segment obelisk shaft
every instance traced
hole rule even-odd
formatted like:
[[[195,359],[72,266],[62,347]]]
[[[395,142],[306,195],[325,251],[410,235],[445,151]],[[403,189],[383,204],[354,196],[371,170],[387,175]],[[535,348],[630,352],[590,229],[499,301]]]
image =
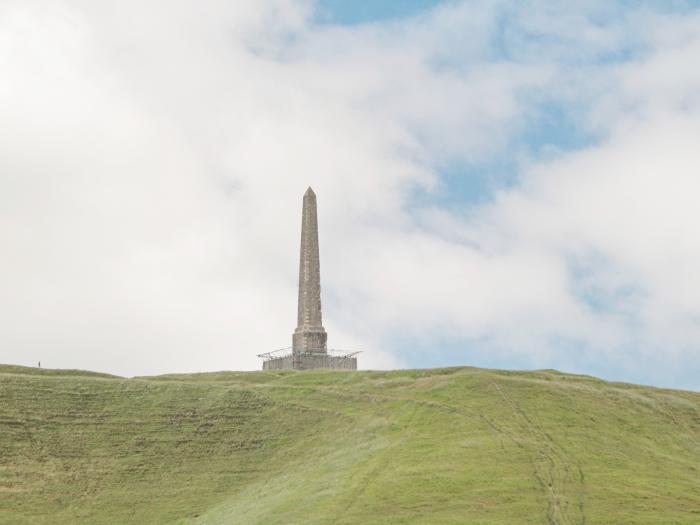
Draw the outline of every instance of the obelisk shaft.
[[[293,337],[293,350],[298,353],[302,351],[313,352],[326,352],[327,335],[322,325],[320,286],[320,269],[316,196],[310,186],[304,195],[303,202],[298,299],[298,324]]]

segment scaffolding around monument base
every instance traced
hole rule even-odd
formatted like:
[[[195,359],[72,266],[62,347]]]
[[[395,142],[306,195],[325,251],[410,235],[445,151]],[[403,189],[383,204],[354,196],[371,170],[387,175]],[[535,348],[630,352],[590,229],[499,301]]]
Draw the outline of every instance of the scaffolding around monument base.
[[[268,352],[257,355],[263,359],[263,370],[274,370],[289,369],[304,370],[324,368],[342,370],[357,370],[357,356],[361,351],[354,351],[315,349],[294,350],[290,347]]]

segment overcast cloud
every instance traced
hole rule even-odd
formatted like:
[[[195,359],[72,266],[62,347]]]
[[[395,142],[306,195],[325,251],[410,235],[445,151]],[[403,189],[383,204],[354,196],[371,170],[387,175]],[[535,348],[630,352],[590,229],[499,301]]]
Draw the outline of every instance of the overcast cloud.
[[[0,8],[0,362],[100,370],[125,375],[260,367],[257,353],[290,345],[296,318],[296,287],[301,197],[310,184],[318,193],[324,314],[330,347],[363,350],[361,368],[472,364],[557,369],[645,383],[700,389],[700,235],[700,147],[700,14],[689,8],[660,11],[644,5],[624,11],[593,0],[574,10],[566,3],[456,2],[407,18],[346,27],[322,22],[314,2],[290,0],[228,1],[2,1]]]

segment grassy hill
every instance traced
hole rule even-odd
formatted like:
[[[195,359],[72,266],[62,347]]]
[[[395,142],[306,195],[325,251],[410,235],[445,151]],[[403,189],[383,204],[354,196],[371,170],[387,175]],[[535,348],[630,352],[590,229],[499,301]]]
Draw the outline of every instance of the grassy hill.
[[[550,371],[520,373],[467,368],[382,372],[276,372],[191,374],[129,379],[77,371],[53,371],[0,366],[0,523],[5,524],[305,524],[700,524],[700,394],[613,383]]]

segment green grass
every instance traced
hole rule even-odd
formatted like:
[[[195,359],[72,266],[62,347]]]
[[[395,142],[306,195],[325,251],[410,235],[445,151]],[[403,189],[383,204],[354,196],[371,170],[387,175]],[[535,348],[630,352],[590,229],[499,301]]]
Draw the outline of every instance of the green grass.
[[[700,524],[700,394],[615,383],[550,371],[512,372],[465,368],[379,372],[271,372],[191,374],[128,379],[77,371],[42,370],[0,365],[0,523],[5,524],[305,524]]]

